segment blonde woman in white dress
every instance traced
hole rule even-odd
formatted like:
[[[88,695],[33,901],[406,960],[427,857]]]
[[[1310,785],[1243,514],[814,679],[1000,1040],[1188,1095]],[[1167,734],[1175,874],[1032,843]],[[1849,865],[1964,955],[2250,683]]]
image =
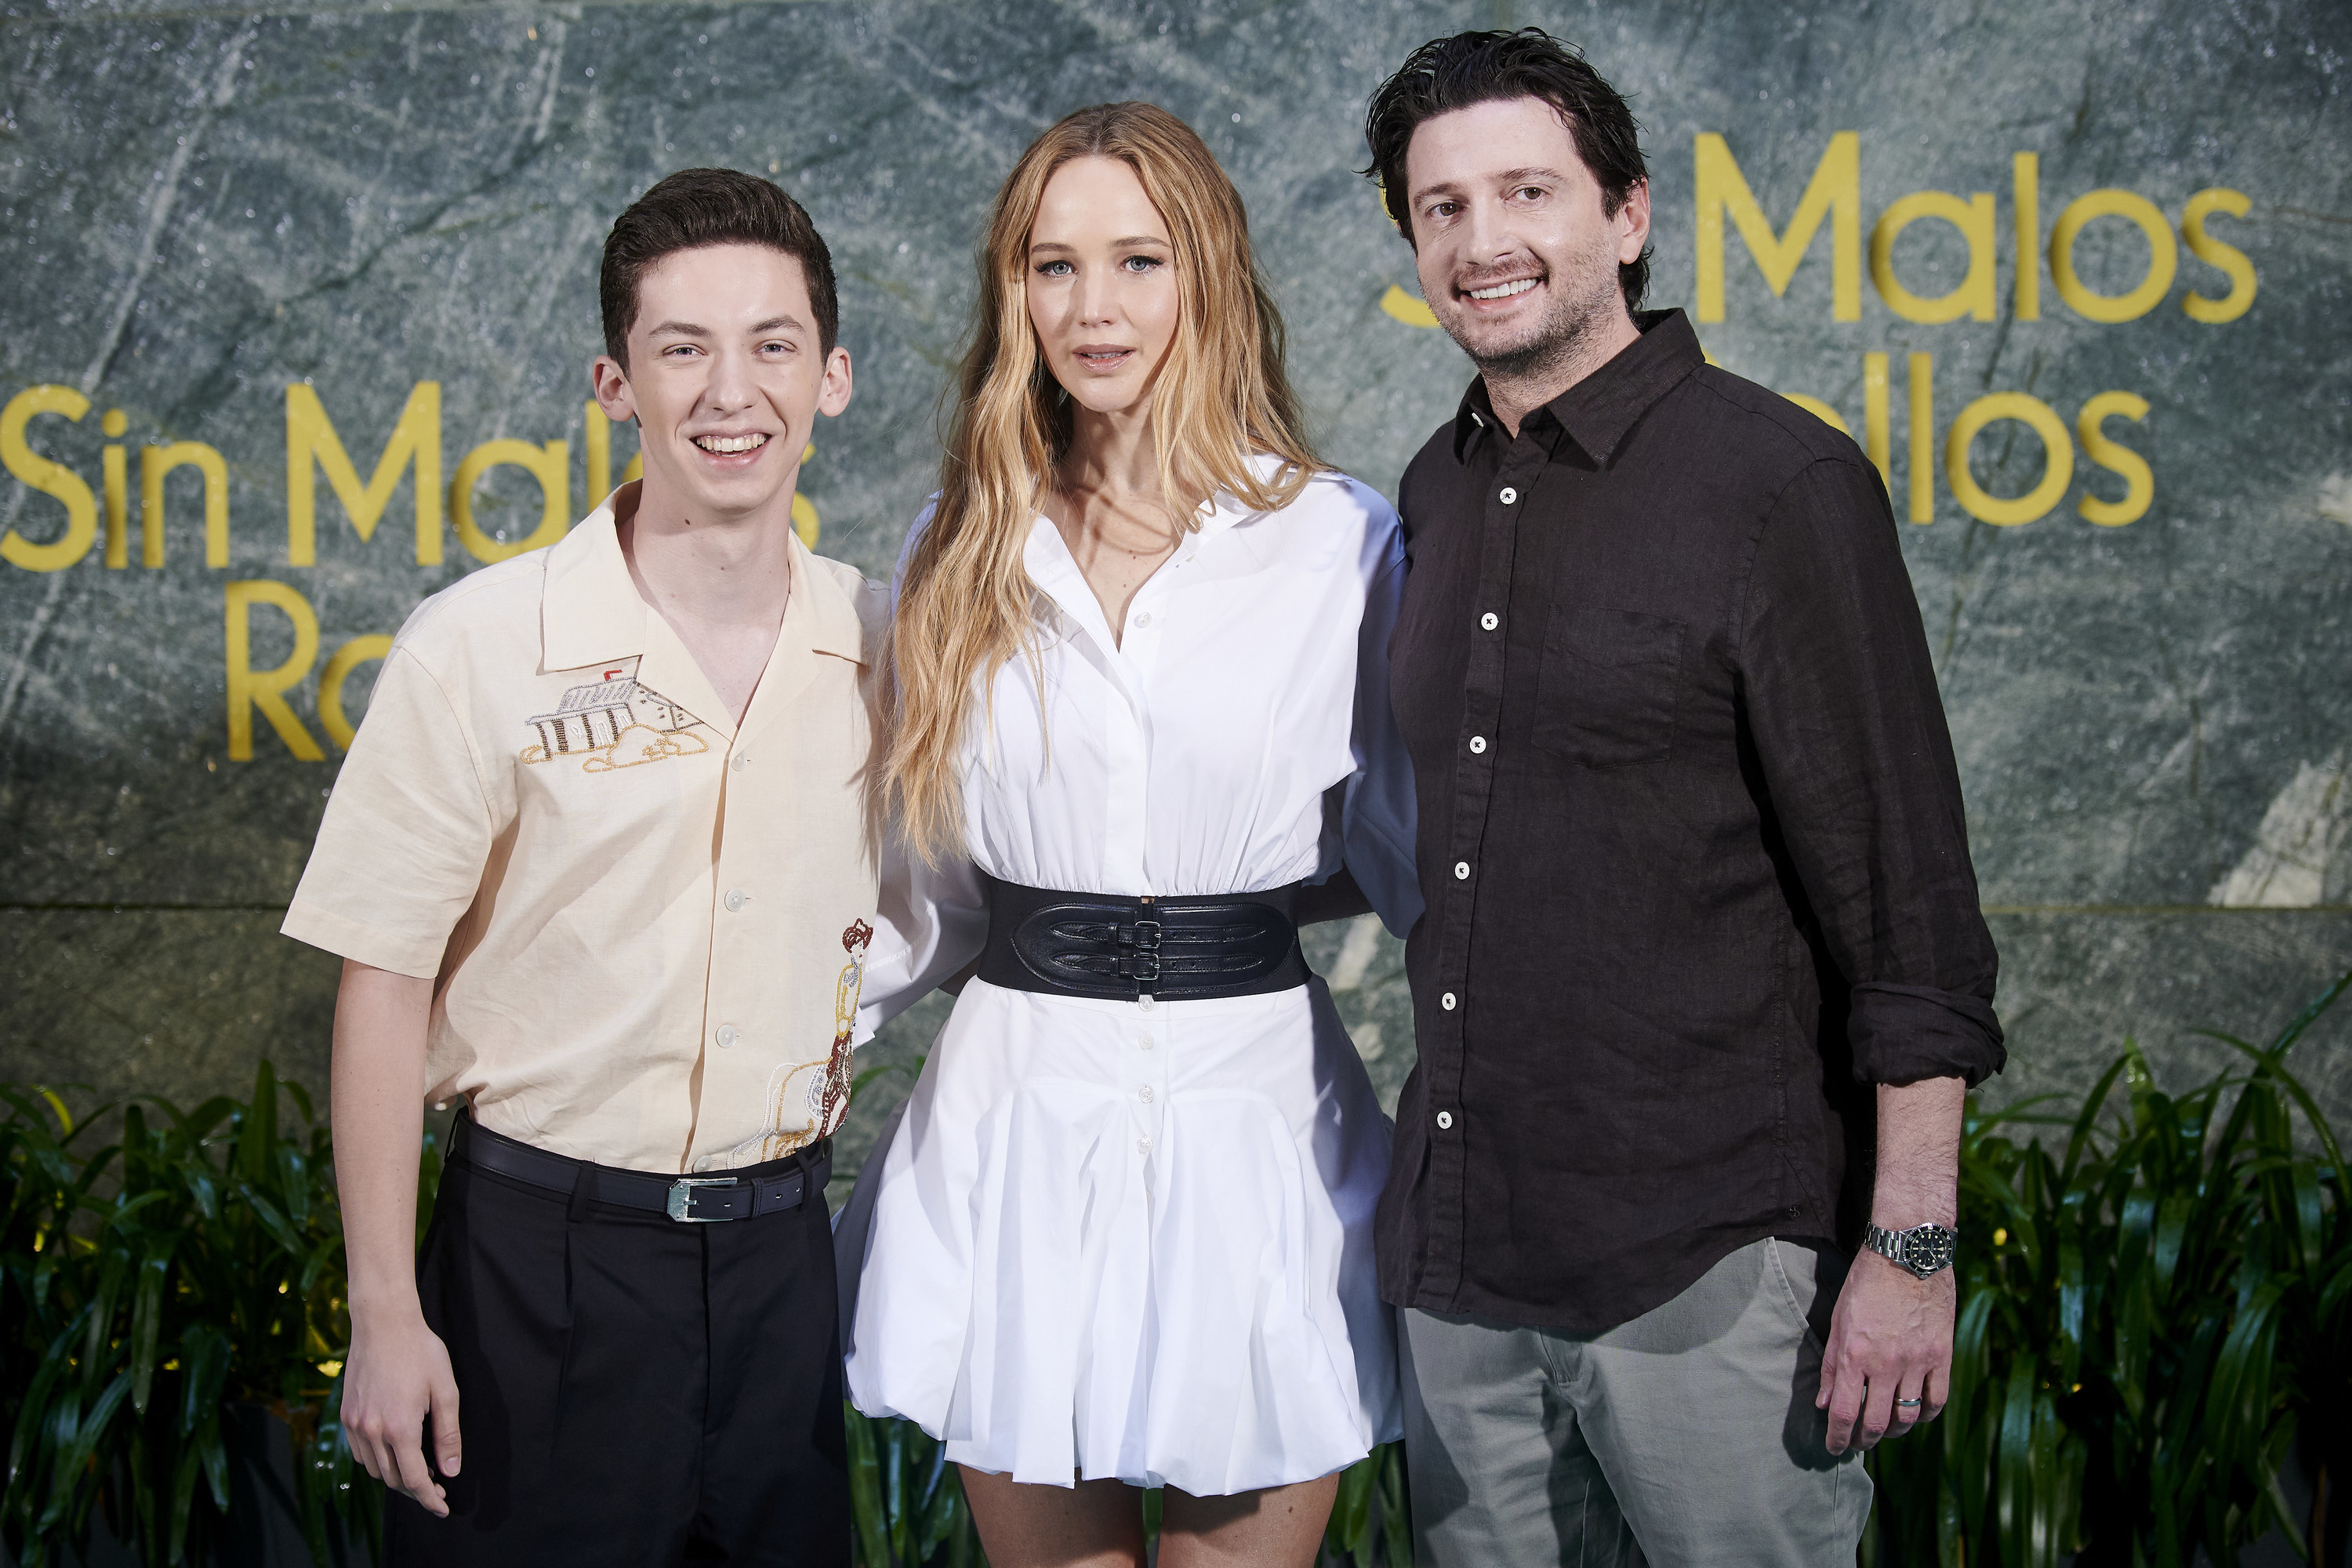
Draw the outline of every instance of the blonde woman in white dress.
[[[1031,146],[998,195],[983,253],[980,311],[938,495],[903,555],[892,655],[898,707],[888,783],[913,855],[873,959],[875,990],[913,995],[978,960],[886,1150],[877,1147],[843,1229],[860,1280],[849,1325],[848,1383],[861,1410],[911,1418],[947,1442],[994,1566],[1143,1563],[1139,1487],[1165,1487],[1160,1565],[1311,1563],[1341,1470],[1399,1432],[1391,1319],[1377,1296],[1370,1232],[1391,1131],[1324,986],[1299,959],[1294,926],[1374,908],[1399,937],[1417,917],[1410,779],[1387,706],[1386,648],[1405,569],[1394,513],[1369,489],[1321,468],[1300,437],[1273,304],[1253,266],[1241,200],[1197,134],[1161,110],[1129,102],[1074,113]]]

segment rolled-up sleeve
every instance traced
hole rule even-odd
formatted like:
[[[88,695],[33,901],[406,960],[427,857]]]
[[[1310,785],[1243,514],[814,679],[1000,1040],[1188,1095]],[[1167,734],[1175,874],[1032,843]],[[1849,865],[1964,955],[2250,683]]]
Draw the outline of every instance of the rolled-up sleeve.
[[[1831,956],[1852,989],[1848,1028],[1853,1075],[1864,1083],[1901,1084],[1955,1075],[1974,1086],[2004,1066],[2003,1035],[1992,1007],[1998,963],[1970,860],[1958,772],[1925,636],[1884,489],[1862,462],[1823,458],[1801,471],[1779,495],[1759,541],[1740,618],[1737,654],[1747,715],[1774,821]]]

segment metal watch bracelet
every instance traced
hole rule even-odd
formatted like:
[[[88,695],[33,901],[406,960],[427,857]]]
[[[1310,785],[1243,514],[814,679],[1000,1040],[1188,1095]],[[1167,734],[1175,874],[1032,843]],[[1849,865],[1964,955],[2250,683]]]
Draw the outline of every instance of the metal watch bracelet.
[[[1863,1239],[1864,1247],[1901,1266],[1923,1280],[1954,1264],[1958,1230],[1928,1222],[1898,1232],[1873,1224],[1865,1227]]]

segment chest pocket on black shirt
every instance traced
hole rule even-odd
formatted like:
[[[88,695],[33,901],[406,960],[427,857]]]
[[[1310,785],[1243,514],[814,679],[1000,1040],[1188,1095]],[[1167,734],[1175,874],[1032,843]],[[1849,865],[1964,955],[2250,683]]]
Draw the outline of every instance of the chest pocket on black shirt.
[[[1554,609],[1542,653],[1534,732],[1535,745],[1590,767],[1614,768],[1657,762],[1669,754],[1680,687],[1685,624],[1660,616],[1617,609],[1582,609],[1562,605]]]

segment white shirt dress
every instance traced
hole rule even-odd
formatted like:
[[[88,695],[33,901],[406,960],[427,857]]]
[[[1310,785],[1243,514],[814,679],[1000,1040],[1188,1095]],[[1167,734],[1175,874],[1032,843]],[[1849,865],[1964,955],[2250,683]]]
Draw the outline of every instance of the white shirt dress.
[[[1391,1313],[1378,1297],[1370,1226],[1388,1166],[1391,1129],[1321,979],[1279,993],[1215,1000],[1097,1001],[1003,989],[973,979],[960,995],[895,1129],[874,1152],[841,1226],[845,1268],[858,1271],[845,1329],[850,1396],[866,1415],[907,1416],[946,1443],[950,1460],[1035,1484],[1104,1478],[1214,1496],[1321,1478],[1400,1435]],[[1399,937],[1419,918],[1410,768],[1388,708],[1387,652],[1405,567],[1394,511],[1366,486],[1324,473],[1282,511],[1255,514],[1223,496],[1133,600],[1121,646],[1052,522],[1034,521],[1024,561],[1044,602],[1043,692],[1027,659],[1008,662],[974,708],[962,768],[969,863],[887,873],[868,994],[917,996],[978,954],[986,933],[978,869],[1007,881],[1062,891],[1171,897],[1262,891],[1348,868]]]

